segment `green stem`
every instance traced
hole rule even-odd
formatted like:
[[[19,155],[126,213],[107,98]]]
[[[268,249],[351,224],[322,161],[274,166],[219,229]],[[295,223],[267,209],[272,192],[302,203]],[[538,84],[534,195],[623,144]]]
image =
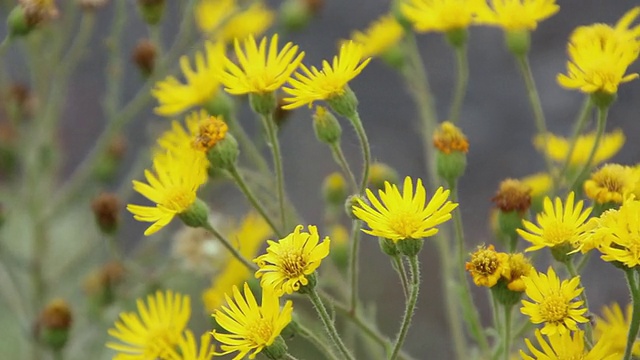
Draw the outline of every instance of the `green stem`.
[[[564,263],[570,276],[572,277],[578,277],[579,273],[577,272],[575,267],[571,258],[568,258]],[[588,344],[593,344],[593,339],[591,322],[587,322],[585,325],[585,336]],[[580,281],[580,285],[583,289],[580,295],[580,298],[583,303],[584,308],[590,309],[589,305],[582,281]]]
[[[454,95],[449,114],[449,121],[455,124],[459,121],[461,111],[467,89],[469,72],[469,68],[467,52],[467,47],[466,43],[454,47],[454,51],[456,60],[456,70],[457,77],[455,87]]]
[[[630,360],[632,357],[632,350],[640,328],[640,285],[638,281],[638,271],[633,268],[625,270],[627,280],[632,299],[632,304],[633,308],[631,321],[627,338],[627,342],[624,355],[623,360]]]
[[[408,278],[404,264],[401,257],[398,255],[392,257],[392,262],[394,270],[398,273],[401,283],[403,291],[406,299],[409,295],[408,288],[409,290],[409,283]]]
[[[288,353],[285,354],[285,359],[294,360],[298,360],[297,358],[292,355]]]
[[[562,165],[560,172],[554,180],[553,184],[558,184],[559,180],[563,179],[565,175],[569,168],[575,147],[579,136],[582,132],[586,124],[592,109],[594,105],[590,97],[586,97],[578,116],[576,119],[570,141],[569,148],[567,154],[564,159]],[[550,175],[554,176],[553,174]]]
[[[407,301],[401,327],[399,331],[389,360],[396,360],[404,342],[414,314],[415,308],[417,302],[420,285],[420,271],[418,257],[415,255],[409,257],[409,261],[411,273],[410,295]]]
[[[601,139],[602,139],[606,125],[609,107],[603,106],[598,108],[598,114],[596,136],[593,146],[585,163],[582,169],[578,173],[574,179],[571,183],[570,189],[574,189],[579,183],[589,172],[592,166],[593,161],[596,153],[599,147]]]
[[[325,358],[333,360],[338,360],[334,354],[331,348],[328,347],[324,340],[319,338],[313,331],[304,326],[301,322],[297,322],[297,329],[299,334],[313,344],[316,348],[322,352]]]
[[[0,41],[0,58],[1,60],[4,56],[4,55],[8,49],[9,48],[10,40],[9,36],[5,36],[5,37],[1,43]]]
[[[256,146],[255,141],[252,140],[246,132],[244,128],[235,115],[235,111],[232,111],[228,119],[225,119],[227,122],[231,133],[235,136],[238,141],[242,151],[251,162],[257,167],[260,173],[267,174],[270,179],[272,176],[270,170],[265,159]],[[226,96],[226,94],[219,94],[216,96]]]
[[[516,57],[517,63],[525,82],[528,98],[532,107],[536,127],[538,134],[542,137],[544,149],[547,149],[548,143],[548,135],[544,113],[537,88],[535,82],[531,69],[527,55],[521,55]],[[545,151],[543,153],[547,170],[551,175],[553,172],[553,166],[549,154]]]
[[[359,191],[360,194],[364,194],[368,182],[370,165],[371,165],[371,157],[369,141],[363,126],[358,112],[356,111],[348,118],[353,126],[357,134],[361,147],[363,159],[363,164],[362,177],[360,186]]]
[[[282,162],[282,158],[277,133],[276,125],[271,114],[263,115],[262,113],[261,118],[267,132],[268,144],[271,150],[275,169],[277,193],[278,201],[279,205],[281,225],[283,229],[288,229],[286,221],[285,196],[284,183],[284,176]]]
[[[581,273],[584,268],[587,264],[590,258],[591,252],[586,252],[588,253],[583,254],[581,258],[576,267],[577,272],[580,273]]]
[[[271,218],[266,211],[264,207],[250,189],[247,185],[242,176],[239,172],[235,165],[229,169],[229,172],[234,179],[236,183],[240,189],[252,205],[264,219],[269,225],[274,232],[279,238],[284,238],[283,234],[275,224]]]
[[[348,349],[346,347],[339,335],[333,321],[330,317],[322,301],[319,297],[317,292],[314,288],[310,288],[307,294],[309,298],[317,312],[330,338],[339,351],[342,355],[344,359],[355,360],[355,359]]]
[[[350,313],[355,315],[358,302],[358,275],[359,246],[361,233],[362,221],[358,220],[353,220],[352,223],[351,244],[349,261],[350,293]]]
[[[257,265],[250,261],[246,258],[232,245],[230,241],[226,238],[213,227],[211,223],[207,222],[208,223],[202,227],[215,236],[230,253],[246,267],[251,271],[254,272],[258,270]]]
[[[330,144],[330,148],[332,152],[334,159],[338,164],[341,168],[344,174],[348,177],[352,187],[352,191],[358,191],[358,184],[355,177],[353,172],[350,167],[345,157],[340,144],[338,143]]]
[[[462,288],[461,304],[463,309],[463,313],[467,322],[468,330],[477,342],[481,350],[485,354],[490,354],[489,345],[481,323],[479,314],[476,306],[474,305],[470,287],[466,279],[465,265],[464,267],[466,254],[465,250],[464,231],[461,212],[459,208],[453,212],[454,230],[457,248],[457,256],[458,260],[456,267],[458,270],[458,274]],[[457,184],[452,184],[451,193],[451,198],[453,202],[458,202],[459,198],[457,188]]]
[[[510,349],[511,347],[511,335],[512,305],[503,305],[504,311],[504,337],[503,341],[504,345],[504,359],[509,360],[511,355]]]

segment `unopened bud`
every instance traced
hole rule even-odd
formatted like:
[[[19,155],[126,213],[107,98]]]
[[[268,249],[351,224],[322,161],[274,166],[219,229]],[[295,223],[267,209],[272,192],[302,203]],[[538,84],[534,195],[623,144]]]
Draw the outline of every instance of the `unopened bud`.
[[[61,299],[57,299],[50,302],[41,313],[38,320],[39,338],[41,342],[55,350],[59,350],[63,348],[67,342],[72,322],[72,314],[69,306],[67,302]]]
[[[345,211],[348,217],[353,220],[357,220],[359,219],[353,212],[353,207],[357,205],[359,206],[361,202],[368,204],[368,201],[362,196],[358,194],[348,196],[345,202]]]
[[[120,221],[120,213],[121,203],[117,195],[110,193],[102,193],[92,200],[91,206],[98,226],[103,233],[108,234],[112,234],[117,231]]]
[[[316,136],[318,140],[327,144],[332,145],[336,144],[339,142],[342,132],[340,124],[333,114],[324,107],[317,105],[315,114],[313,116],[313,125]]]
[[[448,121],[444,121],[434,133],[433,138],[433,145],[438,151],[436,157],[436,162],[438,175],[444,179],[450,186],[454,186],[457,179],[462,176],[466,168],[466,155],[469,145],[466,137],[458,127]]]
[[[239,147],[235,138],[230,134],[226,134],[224,138],[217,142],[215,146],[211,147],[207,153],[207,157],[213,169],[230,169],[235,167],[239,153]]]
[[[144,77],[148,77],[154,70],[156,61],[157,54],[157,50],[155,44],[148,39],[140,39],[135,47],[133,52],[132,59]]]
[[[305,28],[309,23],[312,18],[313,14],[307,5],[307,1],[303,0],[285,0],[280,7],[280,15],[285,29],[289,31],[299,31]]]
[[[379,162],[376,162],[371,165],[369,174],[368,183],[371,188],[378,189],[384,189],[385,185],[385,181],[391,184],[398,184],[399,180],[399,177],[397,172],[387,164]]]
[[[143,19],[147,24],[151,25],[155,25],[159,23],[163,17],[165,5],[165,0],[138,0],[138,6],[141,15]]]
[[[396,243],[392,240],[380,237],[379,240],[379,246],[381,250],[383,253],[392,257],[400,256],[400,252]]]
[[[336,206],[341,206],[345,201],[347,197],[347,183],[342,174],[338,172],[334,172],[329,175],[325,178],[323,182],[322,189],[323,196],[326,202],[331,205]]]

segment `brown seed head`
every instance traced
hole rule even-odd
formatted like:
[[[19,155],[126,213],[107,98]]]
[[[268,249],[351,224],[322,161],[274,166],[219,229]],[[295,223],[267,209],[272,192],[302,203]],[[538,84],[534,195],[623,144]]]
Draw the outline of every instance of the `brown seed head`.
[[[133,61],[143,73],[148,75],[152,73],[155,67],[155,62],[157,55],[157,50],[155,45],[148,39],[140,39],[137,44],[133,52],[132,59]]]
[[[506,179],[500,183],[499,189],[494,197],[491,199],[500,210],[504,212],[518,211],[520,213],[528,210],[531,205],[531,187],[523,183],[519,180],[513,179]]]
[[[97,222],[101,230],[106,233],[111,233],[116,230],[119,224],[119,216],[121,204],[119,198],[115,194],[103,192],[92,201],[92,208]]]
[[[69,329],[72,323],[72,314],[69,305],[65,300],[59,299],[55,299],[48,303],[40,315],[39,320],[40,329]]]

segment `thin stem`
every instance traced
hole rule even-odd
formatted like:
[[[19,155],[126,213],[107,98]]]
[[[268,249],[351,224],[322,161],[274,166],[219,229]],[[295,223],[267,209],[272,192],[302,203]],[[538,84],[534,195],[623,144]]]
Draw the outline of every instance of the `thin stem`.
[[[405,313],[404,313],[401,327],[398,333],[391,355],[388,359],[392,360],[396,359],[405,340],[414,314],[415,308],[417,302],[420,285],[420,271],[418,257],[415,255],[409,257],[409,261],[411,273],[410,295],[406,303]]]
[[[358,302],[358,275],[359,246],[361,233],[362,221],[358,220],[353,220],[352,223],[351,244],[349,262],[350,294],[350,313],[355,315]]]
[[[457,256],[458,260],[456,267],[458,271],[458,275],[462,286],[461,289],[462,294],[461,301],[464,316],[467,322],[469,331],[480,347],[483,353],[487,354],[490,352],[488,342],[481,323],[479,314],[476,306],[474,305],[470,287],[466,279],[465,267],[464,266],[466,254],[465,250],[464,231],[461,212],[459,208],[453,212],[454,230],[457,249]],[[453,202],[458,202],[459,198],[457,188],[457,184],[453,184],[451,191],[451,197]]]
[[[4,56],[4,55],[8,49],[9,48],[10,40],[9,36],[5,36],[5,37],[1,43],[0,41],[0,58],[1,60]]]
[[[528,97],[533,111],[536,128],[539,135],[543,140],[543,147],[546,149],[548,145],[548,135],[544,113],[537,88],[535,82],[528,59],[526,55],[516,56],[519,69],[524,79]],[[551,160],[548,153],[543,151],[547,171],[552,175],[553,169]]]
[[[251,271],[254,272],[258,270],[257,265],[253,263],[246,258],[232,245],[230,241],[226,238],[213,227],[211,223],[207,223],[203,228],[205,229],[215,236],[222,244],[231,254]]]
[[[504,313],[504,337],[503,341],[504,345],[504,359],[509,360],[511,355],[510,349],[511,347],[511,335],[512,305],[503,305]]]
[[[288,353],[285,354],[285,359],[294,360],[298,360],[297,358],[292,355]]]
[[[302,322],[297,322],[296,326],[299,334],[313,344],[316,348],[322,352],[327,359],[335,360],[339,360],[338,359],[333,352],[331,348],[329,348],[323,339],[320,339],[314,332],[303,325]]]
[[[586,252],[588,253],[583,254],[581,258],[576,267],[577,272],[580,273],[581,273],[584,268],[587,264],[590,258],[591,252]]]
[[[350,167],[345,157],[340,144],[338,143],[329,145],[332,152],[334,159],[341,168],[344,174],[348,177],[352,187],[352,191],[358,191],[358,184],[355,177],[353,172]]]
[[[322,301],[319,297],[317,291],[313,288],[306,292],[309,298],[317,312],[329,336],[332,341],[337,347],[340,352],[345,359],[356,360],[346,347],[339,335],[333,321],[330,317]]]
[[[585,163],[583,167],[577,174],[573,181],[571,183],[570,189],[575,189],[581,180],[587,175],[591,168],[596,153],[599,147],[606,125],[609,107],[603,106],[598,108],[598,114],[596,136],[593,146]]]
[[[623,360],[630,360],[632,357],[632,352],[636,338],[637,338],[640,327],[640,289],[637,277],[638,273],[636,269],[626,269],[625,272],[629,289],[631,294],[633,308],[631,322],[627,338],[627,342],[624,355]]]
[[[279,238],[283,238],[283,234],[273,221],[266,211],[264,207],[250,189],[247,185],[244,179],[235,165],[228,171],[231,175],[240,189],[252,205],[264,219],[269,225],[274,232]]]
[[[586,97],[575,123],[573,131],[571,137],[568,151],[556,180],[560,180],[563,179],[567,171],[568,171],[572,156],[576,146],[577,140],[580,134],[583,130],[588,120],[594,105],[590,97]],[[554,185],[558,183],[557,181],[554,181]]]
[[[225,119],[229,127],[230,131],[237,139],[242,151],[246,156],[258,169],[258,171],[264,174],[268,174],[268,178],[272,178],[270,170],[265,159],[256,146],[255,141],[252,140],[246,132],[244,128],[235,115],[235,111],[232,111],[228,119]],[[226,94],[220,94],[217,96],[226,96]]]
[[[363,126],[358,112],[356,111],[348,118],[353,126],[357,134],[361,147],[363,159],[363,166],[361,182],[359,190],[359,194],[364,194],[368,182],[370,165],[371,165],[371,155],[369,141]]]
[[[569,274],[572,278],[580,276],[579,274],[574,266],[573,262],[571,258],[564,262]],[[592,336],[592,329],[591,322],[587,322],[585,325],[585,336],[588,344],[592,344],[593,337]],[[584,308],[590,309],[589,305],[582,281],[580,281],[580,285],[584,290],[580,293],[580,298],[583,303]]]
[[[271,114],[264,115],[264,113],[261,118],[267,132],[268,144],[271,150],[275,169],[277,193],[278,201],[279,205],[281,225],[283,229],[287,229],[285,201],[284,178],[282,159],[277,133],[276,125]]]
[[[449,113],[449,118],[448,120],[455,124],[459,121],[461,111],[467,89],[469,72],[469,68],[467,52],[467,47],[466,43],[454,47],[454,51],[456,60],[456,73],[457,75],[453,100],[451,106]]]
[[[408,288],[409,290],[409,283],[408,278],[404,264],[401,257],[398,255],[392,257],[392,262],[394,270],[398,273],[402,287],[406,299],[409,295]]]

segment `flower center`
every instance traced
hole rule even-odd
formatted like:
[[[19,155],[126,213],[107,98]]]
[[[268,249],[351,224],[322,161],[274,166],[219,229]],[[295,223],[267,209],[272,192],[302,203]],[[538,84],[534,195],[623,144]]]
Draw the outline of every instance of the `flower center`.
[[[549,242],[557,245],[562,244],[566,242],[572,238],[574,233],[574,228],[564,223],[560,222],[556,222],[550,226],[545,227],[543,233],[543,238]]]
[[[206,152],[219,142],[224,139],[228,129],[228,127],[225,122],[216,117],[210,117],[209,119],[202,121],[199,125],[199,131],[193,142],[193,146],[198,150]]]
[[[556,323],[561,322],[568,317],[568,313],[569,307],[567,301],[563,297],[559,295],[554,294],[545,298],[541,305],[540,309],[540,313],[545,322]]]
[[[282,263],[281,267],[283,271],[287,278],[296,278],[299,276],[304,274],[304,270],[307,264],[306,260],[303,255],[299,252],[295,251],[290,251],[283,254],[281,258]]]
[[[181,213],[188,209],[195,201],[195,193],[191,191],[183,186],[176,186],[168,189],[164,200],[161,205],[172,211],[174,211],[177,213]]]
[[[490,275],[495,273],[499,266],[499,262],[497,257],[495,255],[495,251],[486,251],[477,254],[472,260],[472,263],[475,271],[483,275]]]
[[[420,227],[422,220],[420,216],[414,212],[402,211],[395,216],[389,220],[389,225],[396,233],[400,235],[404,238],[412,238],[413,233],[417,231]]]
[[[270,339],[273,333],[273,328],[271,322],[265,319],[259,319],[249,326],[247,330],[248,338],[253,344],[257,346],[266,345]]]

